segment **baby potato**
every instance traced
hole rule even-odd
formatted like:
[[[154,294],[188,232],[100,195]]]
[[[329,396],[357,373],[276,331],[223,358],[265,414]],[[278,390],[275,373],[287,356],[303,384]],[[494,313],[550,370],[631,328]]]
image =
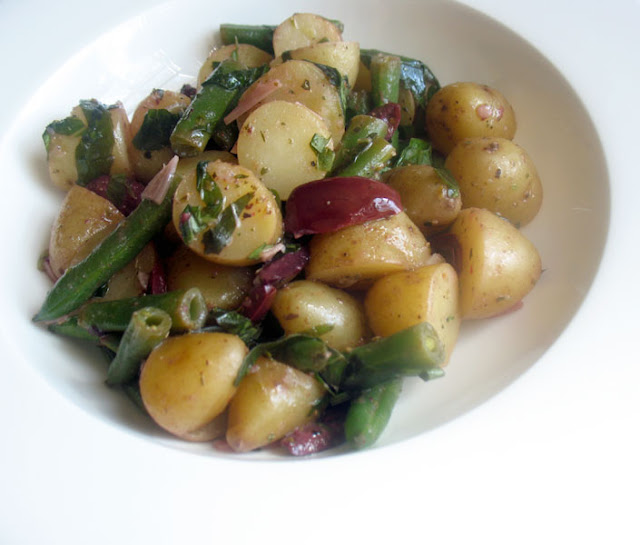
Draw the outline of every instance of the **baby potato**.
[[[316,416],[314,409],[325,395],[324,387],[315,378],[287,365],[265,357],[260,357],[243,379],[229,405],[226,440],[234,451],[247,452],[269,444],[283,437]]]
[[[524,226],[536,216],[542,204],[542,184],[535,166],[527,152],[520,146],[509,140],[502,138],[477,137],[463,140],[456,145],[445,161],[445,166],[458,182],[464,207],[485,208],[507,219],[517,226]]]
[[[315,137],[324,138],[327,149],[333,149],[330,131],[323,119],[317,114],[302,104],[283,101],[273,101],[264,104],[252,112],[241,127],[237,143],[238,161],[240,165],[254,172],[268,188],[276,190],[282,199],[286,200],[294,188],[307,182],[324,178],[329,167],[322,164],[312,144]]]
[[[328,325],[333,327],[330,331],[320,336],[327,344],[338,350],[344,350],[361,344],[367,335],[367,328],[362,305],[352,296],[342,290],[330,287],[324,284],[307,280],[298,280],[290,283],[278,291],[272,305],[271,310],[286,334],[299,333],[307,331],[319,326]]]
[[[368,291],[365,298],[365,311],[370,326],[374,334],[385,337],[422,322],[428,322],[433,326],[445,348],[445,357],[444,366],[448,363],[459,333],[461,319],[459,307],[459,290],[457,273],[451,265],[444,262],[423,267],[410,271],[395,273],[377,280]]]
[[[243,266],[258,263],[259,257],[252,256],[257,248],[277,243],[283,232],[283,223],[279,205],[273,194],[249,169],[217,160],[201,163],[204,167],[186,172],[175,193],[173,205],[173,223],[185,244],[193,251],[205,259],[222,265]]]
[[[366,289],[378,278],[394,272],[413,269],[426,264],[431,254],[429,245],[419,229],[403,211],[384,219],[371,221],[343,228],[337,231],[315,235],[310,241],[310,259],[306,269],[306,279],[320,281],[338,288]]]
[[[110,201],[85,188],[78,185],[73,185],[66,194],[60,209],[52,227],[49,245],[49,258],[52,271],[58,276],[62,275],[68,267],[75,264],[83,259],[110,233],[124,217]]]
[[[478,136],[497,137],[512,139],[516,131],[516,122],[514,110],[502,93],[486,85],[469,82],[460,82],[444,86],[433,95],[426,108],[426,127],[434,148],[446,155],[450,152],[457,143],[464,139]]]
[[[454,221],[462,206],[462,202],[459,191],[449,186],[441,177],[433,167],[426,165],[410,165],[393,169],[385,176],[385,182],[399,192],[407,215],[420,229],[425,236],[429,236],[443,230]]]
[[[352,88],[357,79],[360,63],[360,47],[358,42],[348,41],[335,41],[331,42],[322,42],[289,51],[287,54],[291,59],[304,60],[336,68],[340,74],[346,76],[348,84]]]
[[[240,338],[231,334],[216,332],[201,332],[169,337],[153,350],[142,367],[139,384],[142,398],[145,407],[155,422],[167,431],[179,437],[196,438],[204,427],[211,426],[212,421],[222,414],[236,390],[234,382],[248,349]]]
[[[278,56],[282,55],[285,51],[289,51],[319,43],[328,42],[336,42],[342,40],[342,34],[339,28],[333,23],[327,19],[319,15],[310,13],[296,13],[285,20],[274,30],[273,41],[274,54]]]
[[[504,312],[515,306],[533,289],[541,274],[541,259],[535,246],[516,228],[506,220],[485,209],[469,208],[462,210],[449,230],[457,239],[460,246],[461,261],[459,273],[460,295],[460,308],[463,319],[476,319],[490,317]]]
[[[209,309],[218,308],[230,310],[238,307],[252,286],[254,274],[252,269],[248,267],[232,267],[214,263],[201,257],[182,244],[169,258],[166,263],[167,283],[170,291],[185,289],[196,287],[200,290]]]
[[[186,95],[168,90],[155,89],[141,101],[134,112],[131,122],[131,138],[129,142],[128,151],[134,173],[137,179],[145,184],[149,182],[162,167],[172,158],[174,154],[169,144],[168,133],[166,142],[159,141],[151,142],[144,142],[145,146],[150,146],[151,150],[141,145],[136,138],[149,112],[153,110],[163,110],[174,116],[182,114],[191,101]]]

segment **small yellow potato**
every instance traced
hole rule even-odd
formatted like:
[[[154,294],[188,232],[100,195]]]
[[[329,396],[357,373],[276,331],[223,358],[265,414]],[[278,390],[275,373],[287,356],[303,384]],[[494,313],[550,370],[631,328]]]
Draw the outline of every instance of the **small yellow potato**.
[[[460,245],[461,261],[459,273],[460,295],[460,306],[463,319],[475,319],[491,317],[502,313],[514,307],[533,289],[541,274],[541,258],[535,246],[516,228],[506,220],[485,209],[468,208],[462,210],[451,227],[450,232],[455,235]]]
[[[286,51],[293,50],[322,42],[333,42],[342,40],[342,35],[338,27],[330,21],[319,15],[308,13],[296,13],[284,21],[275,29],[273,37],[273,47],[275,56],[279,57]]]
[[[433,326],[445,348],[445,356],[444,366],[448,363],[459,333],[461,318],[459,308],[459,290],[457,273],[449,263],[438,263],[413,270],[391,274],[376,281],[368,291],[365,298],[365,311],[370,326],[374,334],[385,337],[422,322],[428,322]]]
[[[83,259],[110,233],[124,217],[112,203],[106,199],[87,189],[77,185],[73,185],[66,194],[52,227],[49,245],[49,257],[51,268],[55,275],[60,276],[70,266],[75,264]]]
[[[203,258],[195,253],[186,246],[182,245],[168,258],[166,265],[167,283],[170,291],[186,289],[197,287],[202,294],[209,309],[218,308],[229,310],[238,307],[251,288],[254,276],[253,268],[247,267],[233,267],[217,264]]]
[[[464,140],[457,144],[446,159],[445,166],[452,174],[459,184],[463,206],[467,208],[485,208],[507,219],[517,226],[524,226],[536,216],[542,204],[543,191],[541,181],[533,161],[523,148],[510,140],[499,138],[478,137]]]
[[[348,41],[339,41],[337,42],[323,42],[303,47],[287,52],[288,58],[299,60],[304,60],[325,65],[335,68],[341,75],[346,76],[349,87],[353,87],[358,77],[358,73],[360,65],[360,47],[358,42]]]
[[[464,139],[481,136],[513,139],[517,127],[514,109],[501,92],[486,85],[469,82],[460,82],[444,86],[433,95],[426,108],[426,127],[434,148],[447,155],[457,143]]]
[[[455,220],[462,206],[462,201],[459,190],[454,189],[446,183],[433,167],[426,165],[410,165],[390,170],[383,180],[400,194],[405,211],[409,217],[427,237],[443,230]]]
[[[342,290],[336,289],[321,283],[307,280],[298,280],[290,283],[278,291],[271,307],[271,311],[278,321],[286,334],[300,333],[309,331],[319,326],[333,326],[330,331],[319,336],[329,345],[338,350],[345,350],[360,344],[368,337],[368,330],[364,313],[361,303],[352,296]]]
[[[206,150],[196,156],[186,157],[180,157],[176,169],[175,176],[183,178],[193,172],[194,172],[199,162],[206,161],[212,162],[218,160],[231,164],[237,164],[237,157],[229,152],[220,150]]]
[[[248,97],[255,96],[257,92],[261,99],[251,106],[248,111],[238,118],[238,125],[242,126],[248,115],[260,105],[277,100],[303,104],[322,117],[330,131],[334,143],[340,142],[345,130],[345,121],[341,103],[340,93],[320,68],[311,62],[300,60],[290,60],[281,64],[275,65],[248,88],[241,99],[240,103]],[[272,92],[264,97],[259,93],[260,88],[271,88]]]
[[[98,149],[102,157],[90,157],[82,161],[83,168],[94,170],[85,172],[78,169],[78,157],[76,152],[89,125],[82,103],[72,109],[70,116],[61,122],[53,122],[46,128],[44,136],[46,141],[47,163],[50,179],[55,186],[67,191],[82,178],[80,185],[84,185],[100,175],[110,175],[121,174],[132,177],[133,172],[128,153],[128,143],[131,137],[129,121],[126,112],[121,104],[105,107],[93,101],[86,101],[85,105],[105,113],[108,118],[106,124],[99,123],[99,131],[112,139],[112,143],[109,149]],[[95,168],[101,163],[97,159],[106,162],[101,168]],[[90,153],[96,153],[95,149]]]
[[[265,51],[255,46],[248,44],[239,43],[235,44],[224,45],[211,51],[199,71],[197,79],[197,86],[200,87],[204,81],[208,78],[217,64],[227,59],[232,58],[236,59],[240,64],[250,68],[255,68],[269,63],[273,60],[273,56]]]
[[[231,334],[215,332],[202,332],[169,337],[153,350],[143,365],[139,382],[142,399],[145,407],[155,422],[165,430],[179,437],[192,438],[223,413],[236,390],[234,382],[248,349],[240,338]]]
[[[313,236],[310,245],[310,259],[306,269],[306,279],[320,281],[338,288],[367,289],[373,281],[385,275],[400,271],[413,269],[427,264],[431,254],[429,244],[419,229],[403,211],[391,217],[346,227],[337,231]]]
[[[154,89],[149,95],[142,100],[136,108],[131,120],[131,138],[129,142],[128,151],[134,173],[137,181],[147,184],[174,155],[168,140],[164,144],[160,142],[154,142],[153,149],[141,149],[137,147],[135,137],[139,132],[149,111],[154,110],[165,110],[175,116],[182,114],[191,101],[186,95],[168,90]]]
[[[279,205],[273,194],[249,169],[218,160],[202,163],[206,171],[203,189],[213,192],[219,190],[224,202],[224,213],[231,220],[227,224],[207,215],[205,202],[198,188],[198,169],[186,172],[175,193],[173,205],[173,224],[187,246],[198,255],[210,261],[224,265],[243,266],[259,263],[260,257],[254,255],[257,249],[266,245],[272,245],[278,242],[283,233],[283,223]],[[247,201],[241,211],[236,203],[239,199]],[[197,226],[191,228],[192,219]],[[226,233],[226,237],[220,237],[220,233]],[[198,219],[200,213],[202,218]]]
[[[312,142],[318,135],[326,140],[326,148],[333,149],[330,131],[322,118],[317,114],[302,104],[283,101],[275,101],[264,104],[252,112],[243,124],[238,137],[237,145],[238,161],[240,165],[254,172],[267,187],[275,190],[283,200],[287,199],[294,188],[307,182],[323,178],[326,174],[317,152],[312,146]]]
[[[287,365],[265,357],[260,357],[240,383],[237,391],[229,405],[226,439],[232,449],[239,452],[246,452],[265,446],[278,440],[315,417],[315,409],[326,393],[323,386],[315,378]]]

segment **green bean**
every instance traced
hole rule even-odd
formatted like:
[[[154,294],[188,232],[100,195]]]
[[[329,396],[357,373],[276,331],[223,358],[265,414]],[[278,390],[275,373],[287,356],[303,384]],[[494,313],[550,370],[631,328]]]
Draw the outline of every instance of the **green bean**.
[[[350,403],[345,422],[344,430],[347,442],[357,449],[367,448],[375,443],[386,427],[388,423],[402,388],[402,379],[398,378],[374,386],[364,391]]]
[[[252,25],[230,24],[220,24],[220,35],[223,45],[229,45],[239,43],[250,44],[269,53],[273,54],[273,33],[277,27],[270,25]]]
[[[247,68],[241,63],[229,58],[217,65],[209,76],[203,83],[200,89],[176,125],[170,137],[171,145],[175,153],[182,157],[187,156],[194,156],[204,151],[216,128],[223,118],[236,104],[243,91],[267,70],[267,66],[255,68]]]
[[[356,155],[350,164],[333,174],[333,176],[342,177],[346,177],[359,176],[371,178],[377,178],[379,174],[390,162],[396,153],[394,146],[382,137],[376,137],[371,140],[369,144]]]
[[[76,316],[74,316],[63,322],[57,323],[53,323],[48,326],[48,330],[55,334],[79,340],[87,341],[115,352],[119,346],[120,338],[118,335],[110,335],[101,333],[96,330],[90,328],[86,328],[80,325]]]
[[[77,309],[84,303],[112,276],[138,255],[145,245],[164,228],[171,218],[173,198],[179,179],[174,175],[169,188],[160,204],[144,198],[134,211],[117,225],[115,229],[82,261],[68,269],[63,276],[59,278],[48,294],[40,310],[34,317],[34,321],[53,321]]]
[[[352,118],[342,139],[334,161],[333,170],[337,173],[353,162],[360,152],[369,146],[375,137],[385,138],[388,130],[387,124],[384,120],[368,115],[358,115]]]
[[[181,332],[199,329],[203,326],[207,316],[207,310],[206,303],[199,289],[194,287],[187,290],[179,290],[161,294],[151,295],[115,300],[90,302],[81,309],[78,315],[78,322],[85,327],[92,327],[100,331],[125,331],[135,311],[143,308],[152,307],[160,309],[169,314],[172,324],[172,332]]]
[[[169,334],[172,322],[168,312],[152,307],[146,307],[134,312],[125,331],[115,356],[108,369],[106,382],[110,385],[123,384],[135,379],[138,374],[141,363],[157,345],[161,343]]]
[[[437,378],[444,374],[440,366],[444,360],[444,347],[433,327],[427,322],[422,322],[387,337],[381,338],[370,343],[353,348],[348,355],[351,367],[341,386],[348,389],[366,388],[400,376],[419,376],[426,380]]]
[[[400,57],[380,53],[373,56],[370,63],[373,107],[377,107],[389,103],[398,103],[399,99],[400,81],[402,63]]]

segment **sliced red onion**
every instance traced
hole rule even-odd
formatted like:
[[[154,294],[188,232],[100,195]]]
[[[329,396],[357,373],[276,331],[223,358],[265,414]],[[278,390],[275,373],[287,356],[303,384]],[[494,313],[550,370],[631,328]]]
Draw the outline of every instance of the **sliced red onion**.
[[[141,195],[142,199],[147,199],[159,204],[164,200],[177,167],[179,158],[175,154],[170,161],[152,178]]]
[[[397,103],[388,103],[377,107],[372,110],[369,115],[381,119],[387,123],[388,129],[386,139],[390,141],[400,124],[402,111],[401,106]]]
[[[259,81],[252,87],[245,92],[240,99],[236,107],[224,117],[223,121],[227,125],[236,120],[274,92],[283,85],[278,79],[266,81]]]

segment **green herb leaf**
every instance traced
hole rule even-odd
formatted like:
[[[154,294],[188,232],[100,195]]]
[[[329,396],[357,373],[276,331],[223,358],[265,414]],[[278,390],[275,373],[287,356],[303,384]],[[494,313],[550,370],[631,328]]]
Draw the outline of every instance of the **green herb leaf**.
[[[225,198],[221,190],[215,181],[209,173],[207,169],[209,161],[201,161],[197,164],[196,171],[196,187],[202,200],[206,204],[203,213],[211,220],[208,222],[217,221],[225,205]]]
[[[45,129],[42,135],[46,150],[49,150],[51,136],[53,133],[65,136],[71,136],[76,135],[85,129],[85,125],[82,120],[74,116],[70,116],[62,120],[57,120],[50,123]]]
[[[187,205],[184,209],[180,217],[179,226],[182,238],[187,245],[194,240],[201,231],[205,229],[207,225],[205,221],[203,221],[201,210],[199,207],[192,207],[191,205]]]
[[[399,167],[409,165],[432,165],[432,146],[428,141],[416,138],[411,138],[402,149],[396,161],[395,166]]]
[[[211,312],[209,317],[215,321],[215,326],[206,327],[205,330],[220,330],[237,335],[248,345],[250,346],[256,343],[262,332],[261,327],[253,323],[250,319],[235,311],[231,311],[219,308],[215,308]]]
[[[147,111],[140,129],[134,137],[132,141],[134,146],[138,149],[144,151],[153,151],[161,149],[170,145],[170,136],[175,126],[180,118],[180,114],[176,113],[172,113],[165,109],[151,109]]]
[[[239,226],[241,213],[254,196],[254,193],[247,193],[239,198],[224,209],[221,214],[218,222],[213,229],[210,229],[205,232],[202,239],[205,253],[210,253],[219,254],[231,241],[236,228]]]
[[[109,174],[114,157],[112,152],[114,143],[113,125],[109,109],[95,100],[85,100],[80,102],[80,106],[88,122],[88,126],[82,135],[81,140],[76,150],[76,165],[78,173],[78,185],[84,186],[92,180],[104,174]]]
[[[318,133],[315,133],[312,138],[310,144],[311,148],[315,151],[317,158],[317,166],[319,170],[326,172],[330,171],[333,165],[335,159],[335,155],[334,151],[327,147],[328,143],[330,142],[330,138],[325,137]]]
[[[459,186],[457,182],[451,172],[447,169],[443,167],[436,167],[435,170],[443,182],[447,185],[449,192],[449,197],[458,197],[460,194]]]

